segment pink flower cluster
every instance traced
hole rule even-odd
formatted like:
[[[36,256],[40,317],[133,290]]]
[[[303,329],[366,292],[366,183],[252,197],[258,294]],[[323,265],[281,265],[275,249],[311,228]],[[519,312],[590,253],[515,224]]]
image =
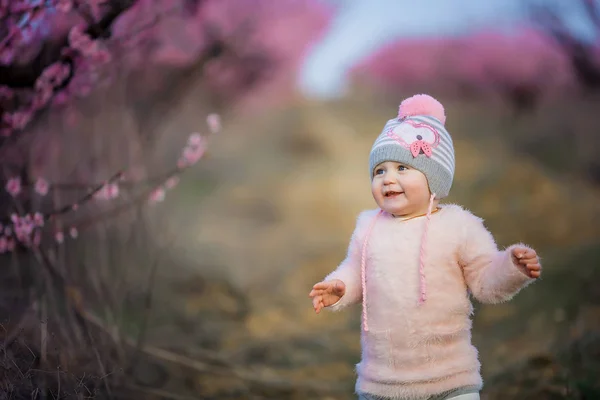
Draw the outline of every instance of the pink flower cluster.
[[[26,247],[38,247],[41,241],[41,229],[44,225],[44,216],[38,213],[23,216],[11,215],[12,224],[5,226],[0,225],[0,253],[14,250],[17,242]],[[152,190],[148,197],[148,202],[152,204],[164,201],[167,191],[173,189],[179,182],[179,173],[185,169],[195,164],[205,153],[208,140],[199,133],[195,132],[190,135],[178,163],[177,170],[171,173],[166,180]],[[120,172],[100,187],[93,195],[94,199],[111,200],[119,197],[119,184],[113,181],[118,178],[122,179],[124,175]],[[17,176],[8,179],[4,189],[12,196],[16,197],[22,192],[21,178]],[[49,192],[51,185],[43,178],[38,178],[33,186],[36,193],[43,196]],[[206,119],[210,130],[214,133],[221,129],[219,115],[212,114]],[[65,233],[61,230],[57,230],[54,234],[54,238],[57,243],[64,243]],[[79,233],[76,227],[72,226],[68,231],[69,237],[76,238]],[[70,207],[70,211],[76,211],[79,207],[79,203],[73,203]]]
[[[32,214],[34,215],[28,214],[22,217],[15,214],[11,215],[12,226],[3,227],[0,223],[0,253],[3,253],[7,251],[13,251],[15,247],[15,239],[26,247],[38,247],[41,241],[41,232],[40,228],[44,226],[44,217],[39,213]]]
[[[32,106],[33,109],[38,110],[45,106],[50,100],[56,87],[60,86],[67,78],[70,72],[69,67],[65,64],[58,62],[47,67],[37,79],[35,85],[35,94]]]
[[[70,47],[78,51],[87,59],[95,63],[101,64],[105,64],[111,61],[111,57],[109,52],[99,47],[99,42],[93,39],[83,31],[82,26],[76,24],[69,32],[68,38]]]
[[[194,165],[203,155],[205,151],[206,147],[206,141],[201,134],[196,132],[191,134],[180,158],[177,164],[179,168],[185,168]]]
[[[21,192],[21,179],[18,177],[9,178],[5,186],[6,191],[12,196],[15,197]]]
[[[35,83],[31,103],[20,105],[16,110],[6,109],[2,112],[0,128],[0,136],[9,137],[13,131],[24,129],[36,113],[50,102],[57,87],[60,87],[71,74],[70,64],[58,61],[45,68]],[[8,23],[8,33],[0,42],[0,64],[8,65],[16,61],[15,57],[24,51],[18,50],[28,42],[35,39],[33,26],[39,25],[36,21],[43,18],[46,14],[44,2],[36,1],[30,1],[0,0],[0,18],[5,15],[15,18],[22,14],[22,18]],[[81,54],[85,62],[77,62],[78,70],[93,74],[95,69],[111,61],[111,56],[109,52],[99,46],[99,42],[93,39],[84,32],[84,27],[79,24],[70,29],[68,36],[69,47]],[[88,0],[85,4],[88,10],[97,20],[100,16],[100,8],[107,0]],[[55,6],[60,11],[67,13],[76,5],[72,0],[56,0]],[[11,100],[15,93],[10,87],[0,86],[0,100],[4,99]]]
[[[207,116],[207,123],[209,128],[212,133],[216,133],[220,131],[221,129],[221,123],[220,116],[217,114],[212,113]]]
[[[12,113],[5,113],[3,117],[3,122],[7,125],[14,129],[23,129],[31,120],[34,113],[30,110],[26,109],[24,110],[16,111]],[[3,136],[9,136],[5,133],[3,129]]]
[[[173,189],[179,182],[179,177],[175,175],[170,177],[166,180],[164,184],[156,188],[151,192],[148,200],[150,204],[164,201],[166,194],[167,190]]]
[[[14,251],[17,243],[29,248],[35,248],[39,246],[41,242],[42,233],[42,229],[45,223],[43,215],[39,213],[32,214],[27,214],[24,216],[19,216],[15,214],[11,215],[12,224],[4,226],[0,223],[0,254],[8,252]],[[57,243],[64,243],[65,234],[61,231],[55,231],[54,238]],[[79,233],[76,227],[70,227],[68,233],[71,238],[77,238]]]
[[[177,163],[178,170],[182,170],[192,166],[198,162],[205,153],[207,144],[207,139],[197,132],[193,132],[189,137],[187,142]],[[166,195],[166,191],[174,188],[179,181],[178,176],[174,175],[166,180],[164,184],[157,187],[151,192],[148,200],[151,204],[164,201]],[[219,115],[215,114],[210,114],[207,120],[211,132],[215,133],[221,128]]]

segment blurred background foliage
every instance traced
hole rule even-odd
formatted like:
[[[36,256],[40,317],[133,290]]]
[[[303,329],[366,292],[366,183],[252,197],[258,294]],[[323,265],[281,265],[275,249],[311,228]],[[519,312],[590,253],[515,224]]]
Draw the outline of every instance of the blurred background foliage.
[[[446,2],[281,0],[177,0],[4,1],[0,0],[2,44],[0,54],[1,168],[0,216],[4,229],[11,226],[11,216],[39,212],[47,217],[38,248],[19,244],[0,253],[0,333],[3,343],[0,365],[0,398],[60,398],[199,399],[353,399],[355,368],[360,356],[358,306],[343,313],[315,315],[307,296],[309,289],[342,261],[358,212],[375,206],[369,190],[368,151],[385,121],[396,114],[399,101],[415,93],[429,93],[444,103],[458,162],[450,199],[481,216],[501,247],[520,241],[537,248],[545,266],[543,278],[507,304],[476,307],[473,336],[483,364],[483,399],[600,399],[600,225],[600,113],[600,3],[592,0],[571,1]],[[207,136],[207,151],[195,166],[181,169],[177,159],[192,131]],[[69,75],[47,93],[40,89],[40,75],[57,62]],[[81,198],[121,172],[116,199]],[[78,48],[70,38],[74,26],[81,26],[93,45]],[[50,193],[40,197],[32,188],[37,177],[49,181]],[[219,115],[222,127],[211,137],[207,117]],[[19,176],[22,192],[11,196],[8,182]],[[166,192],[156,192],[168,177],[176,177]],[[5,230],[0,240],[16,240],[14,232]],[[63,243],[55,241],[57,231],[66,235]]]

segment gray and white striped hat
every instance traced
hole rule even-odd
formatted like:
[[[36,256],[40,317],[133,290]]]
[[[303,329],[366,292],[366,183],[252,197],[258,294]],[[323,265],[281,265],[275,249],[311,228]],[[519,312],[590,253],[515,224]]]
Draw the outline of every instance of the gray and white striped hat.
[[[405,100],[400,106],[398,118],[389,120],[385,125],[381,133],[373,144],[369,159],[371,179],[375,168],[378,164],[387,161],[401,162],[420,171],[426,176],[431,193],[435,193],[438,199],[448,196],[453,180],[455,165],[455,158],[452,138],[444,126],[445,118],[442,106],[438,101],[427,95],[417,95]]]

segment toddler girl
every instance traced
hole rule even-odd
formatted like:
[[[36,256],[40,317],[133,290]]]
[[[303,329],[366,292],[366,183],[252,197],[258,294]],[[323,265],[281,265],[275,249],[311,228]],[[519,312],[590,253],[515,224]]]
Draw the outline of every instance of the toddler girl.
[[[360,213],[345,260],[320,283],[315,284],[309,295],[318,314],[324,307],[337,311],[362,300],[362,360],[357,366],[356,392],[361,400],[400,399],[407,400],[478,399],[482,384],[477,350],[471,343],[471,316],[473,311],[469,293],[482,303],[497,303],[507,301],[541,274],[540,262],[534,250],[522,244],[516,244],[500,251],[481,219],[457,205],[439,205],[439,200],[447,196],[452,185],[455,163],[452,139],[445,127],[444,107],[429,95],[416,95],[400,103],[398,117],[388,121],[372,148],[369,161],[373,196],[379,208]]]

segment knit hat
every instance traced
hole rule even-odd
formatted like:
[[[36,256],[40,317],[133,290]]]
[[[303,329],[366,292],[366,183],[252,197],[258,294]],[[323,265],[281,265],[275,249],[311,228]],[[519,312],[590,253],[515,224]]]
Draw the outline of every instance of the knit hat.
[[[446,118],[442,104],[431,96],[424,94],[417,94],[400,102],[398,117],[390,120],[386,123],[381,133],[375,141],[371,150],[369,161],[371,179],[373,179],[374,168],[379,164],[386,161],[393,161],[403,163],[420,171],[426,176],[430,191],[438,199],[448,196],[453,180],[455,165],[454,149],[452,139],[444,125]]]

